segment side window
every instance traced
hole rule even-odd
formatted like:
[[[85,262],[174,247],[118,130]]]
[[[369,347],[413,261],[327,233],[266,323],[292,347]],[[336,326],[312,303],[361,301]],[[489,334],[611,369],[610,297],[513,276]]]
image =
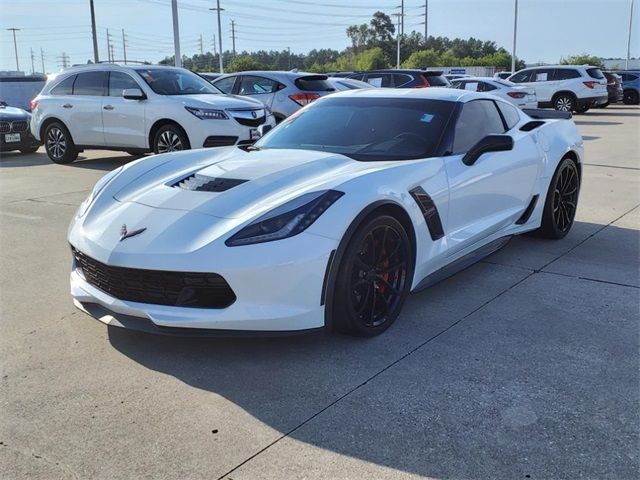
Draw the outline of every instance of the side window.
[[[395,73],[394,75],[393,73],[393,78],[394,86],[397,88],[401,87],[404,85],[408,84],[412,79],[413,78],[409,75],[405,74],[401,74]]]
[[[76,75],[72,75],[61,81],[58,85],[53,88],[50,93],[52,95],[71,95],[73,90],[73,84],[76,78]]]
[[[79,95],[102,96],[104,92],[104,87],[106,75],[106,72],[101,72],[93,72],[79,73],[73,87],[73,95]]]
[[[213,85],[226,94],[231,94],[236,80],[235,76],[230,77],[225,77],[215,81]]]
[[[519,123],[520,119],[520,115],[516,107],[513,106],[504,102],[495,102],[501,112],[507,126],[507,130],[509,130]]]
[[[515,83],[520,83],[532,81],[531,78],[532,70],[525,70],[518,72],[511,77],[510,80],[511,81]]]
[[[451,88],[459,89],[463,89],[464,87],[464,81],[457,80],[453,80],[452,82],[451,80]]]
[[[465,81],[464,84],[464,90],[473,91],[479,91],[479,83],[476,81]]]
[[[486,82],[479,82],[477,91],[482,92],[488,92],[496,89],[496,87]]]
[[[353,79],[361,81],[363,81],[365,74],[361,73],[357,74],[356,74],[348,76],[347,78]]]
[[[366,82],[376,87],[391,87],[393,78],[391,74],[381,73],[376,73],[372,74],[368,74]]]
[[[247,95],[266,94],[275,92],[278,88],[278,82],[263,77],[242,75],[240,78],[239,93],[241,95]]]
[[[109,74],[109,84],[108,95],[115,97],[121,97],[124,89],[140,89],[139,85],[132,77],[125,73],[121,72],[114,71]]]
[[[465,104],[455,126],[453,150],[453,154],[465,153],[481,139],[490,134],[501,134],[505,132],[503,123],[496,106],[493,101],[487,100],[474,100]]]
[[[568,68],[559,68],[555,70],[554,80],[565,80],[572,79],[580,77],[580,73],[576,70]]]
[[[533,71],[532,80],[533,81],[538,82],[542,82],[551,81],[553,78],[554,73],[554,69],[538,69]]]

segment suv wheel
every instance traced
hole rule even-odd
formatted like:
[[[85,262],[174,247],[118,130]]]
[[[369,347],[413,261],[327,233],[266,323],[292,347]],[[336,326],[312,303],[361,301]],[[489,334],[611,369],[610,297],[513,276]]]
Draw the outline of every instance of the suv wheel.
[[[154,153],[159,154],[190,149],[188,140],[183,130],[175,125],[164,125],[156,133],[154,138],[153,147]]]
[[[73,162],[77,157],[79,153],[75,146],[68,130],[62,123],[55,122],[48,125],[45,130],[44,137],[44,141],[45,149],[49,158],[55,163],[60,164],[67,164]]]
[[[633,90],[625,90],[623,96],[623,103],[627,105],[634,105],[639,103],[639,97],[638,92],[637,92]]]
[[[568,94],[559,94],[554,100],[554,106],[555,110],[562,111],[566,111],[570,112],[576,109],[576,104],[575,100],[573,96]]]

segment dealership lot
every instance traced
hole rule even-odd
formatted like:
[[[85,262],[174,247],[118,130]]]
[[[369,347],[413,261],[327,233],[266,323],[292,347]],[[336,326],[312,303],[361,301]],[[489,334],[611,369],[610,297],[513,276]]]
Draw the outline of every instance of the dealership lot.
[[[525,237],[513,240],[505,249],[437,286],[411,297],[397,323],[384,335],[369,340],[322,334],[272,339],[185,339],[161,337],[109,328],[73,308],[68,292],[69,252],[65,231],[76,208],[100,176],[134,157],[111,152],[84,152],[84,160],[67,166],[53,165],[42,151],[32,155],[4,154],[0,162],[1,354],[0,474],[4,478],[395,478],[422,476],[437,478],[635,478],[640,464],[637,447],[640,434],[638,352],[640,188],[640,108],[614,106],[574,117],[585,140],[586,162],[577,222],[566,240],[554,242]]]

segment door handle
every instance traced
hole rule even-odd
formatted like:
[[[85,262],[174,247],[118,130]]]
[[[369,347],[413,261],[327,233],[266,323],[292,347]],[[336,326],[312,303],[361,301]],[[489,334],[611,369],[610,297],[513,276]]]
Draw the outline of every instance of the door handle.
[[[115,108],[111,105],[105,105],[103,108],[103,109],[108,110],[112,110]]]
[[[68,104],[64,104],[63,107],[64,108],[72,108],[73,106],[72,104],[66,103]]]

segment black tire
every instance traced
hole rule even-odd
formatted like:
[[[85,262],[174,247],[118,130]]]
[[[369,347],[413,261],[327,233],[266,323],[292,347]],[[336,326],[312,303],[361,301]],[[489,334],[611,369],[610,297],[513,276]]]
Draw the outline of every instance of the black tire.
[[[606,103],[599,105],[598,108],[605,108],[609,106],[610,104],[610,102],[606,102]]]
[[[128,150],[124,152],[128,154],[128,155],[135,156],[140,156],[144,155],[144,152],[138,151]]]
[[[576,110],[577,106],[577,102],[575,96],[569,94],[561,93],[554,97],[553,102],[554,109],[558,111],[566,111],[571,112]]]
[[[159,128],[154,137],[153,144],[153,150],[155,154],[186,150],[190,149],[188,138],[182,128],[172,124],[168,124]]]
[[[635,105],[639,103],[639,97],[638,92],[637,92],[633,90],[626,90],[623,94],[623,103],[627,105]]]
[[[570,230],[573,224],[577,207],[580,187],[580,178],[578,169],[576,164],[571,158],[564,158],[560,163],[555,172],[551,180],[545,201],[541,226],[535,233],[543,238],[556,239],[560,239],[566,236]]]
[[[73,162],[77,157],[79,153],[67,128],[60,122],[52,122],[46,128],[43,137],[44,146],[48,156],[54,163],[61,164],[68,164]]]
[[[586,113],[588,110],[589,112],[590,107],[576,107],[575,112],[575,113],[579,114]]]
[[[413,275],[413,255],[411,243],[403,226],[393,217],[386,215],[380,215],[364,222],[350,239],[340,264],[334,287],[333,319],[336,330],[348,334],[367,337],[379,335],[392,325],[397,318],[409,292]]]
[[[39,148],[39,146],[33,146],[35,147],[31,147],[20,149],[20,152],[24,154],[28,154],[35,153]]]

